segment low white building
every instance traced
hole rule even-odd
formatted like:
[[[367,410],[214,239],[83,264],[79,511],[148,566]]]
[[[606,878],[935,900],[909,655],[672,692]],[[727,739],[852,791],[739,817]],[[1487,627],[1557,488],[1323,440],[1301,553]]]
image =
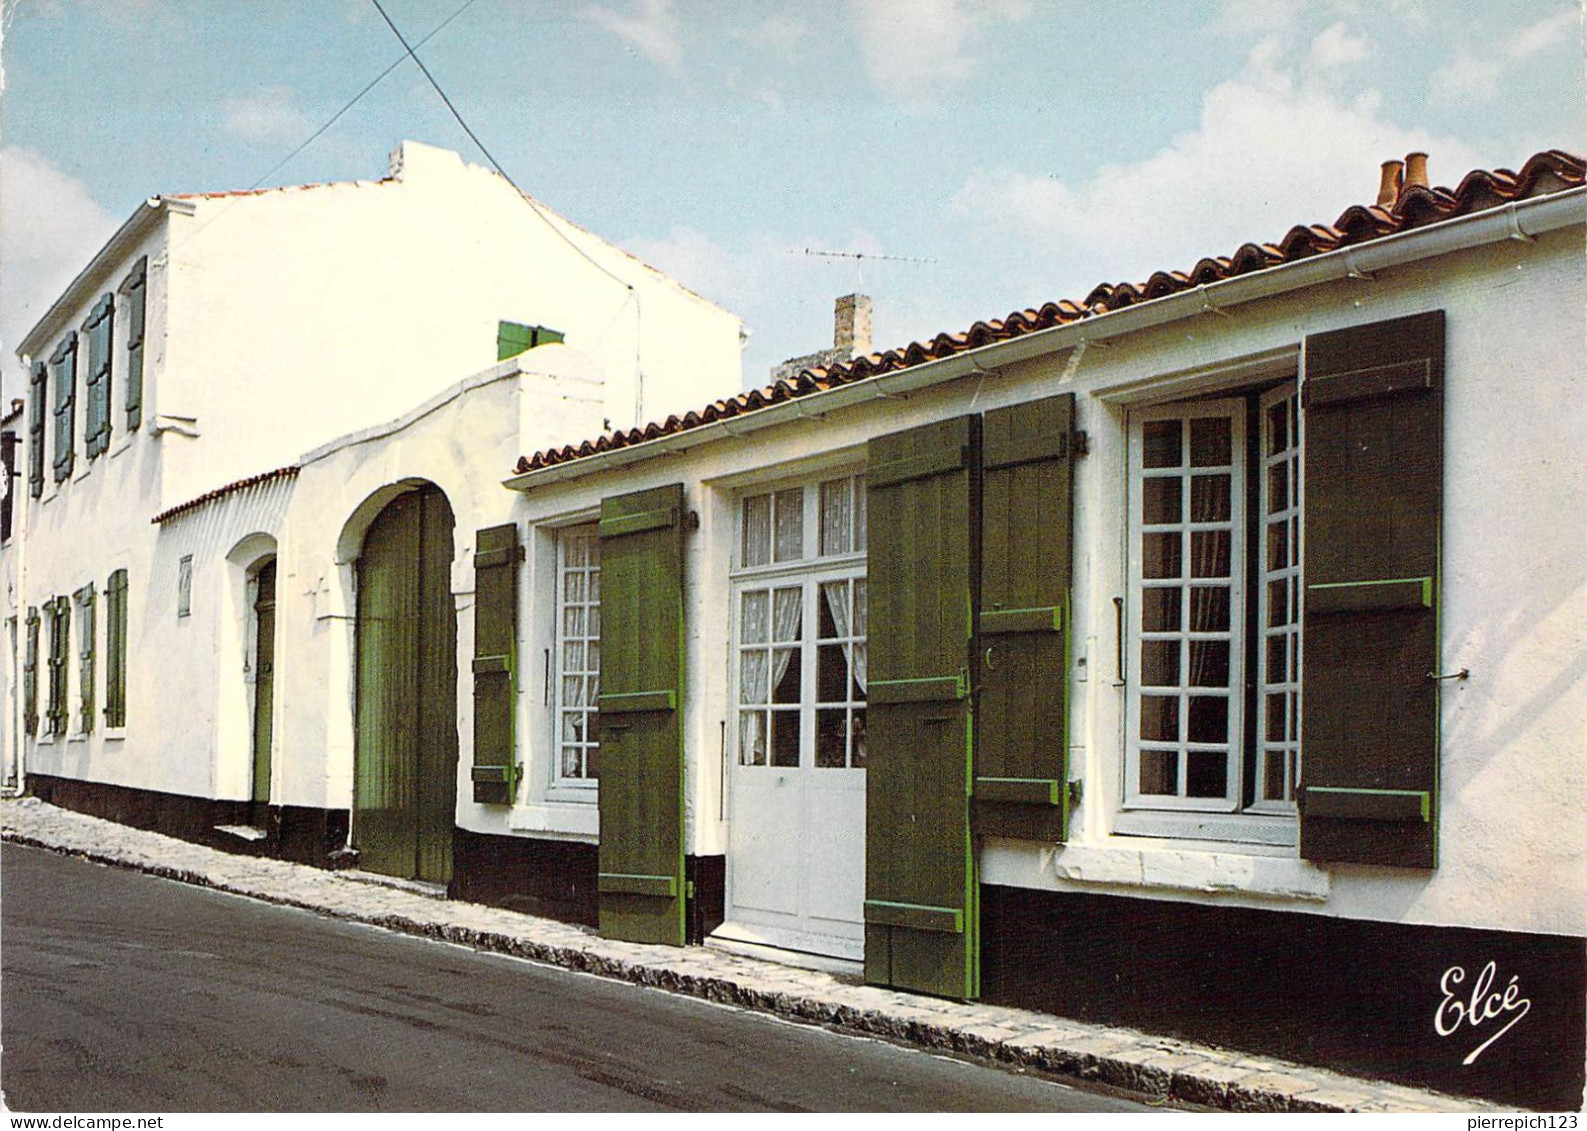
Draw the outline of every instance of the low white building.
[[[737,947],[850,969],[879,986],[1028,1006],[1540,1107],[1579,1106],[1587,1057],[1587,757],[1587,564],[1558,540],[1587,522],[1587,416],[1581,413],[1587,195],[1581,158],[1555,151],[1434,189],[1421,155],[1386,164],[1377,202],[1221,257],[787,379],[630,429],[607,430],[609,368],[571,335],[317,437],[275,471],[151,508],[160,553],[143,565],[147,664],[131,706],[207,714],[177,756],[139,760],[128,716],[124,778],[105,775],[93,742],[30,740],[26,769],[39,792],[89,808],[152,806],[170,790],[201,801],[190,836],[229,822],[258,828],[263,851],[448,884],[453,895],[582,921],[618,939]]]

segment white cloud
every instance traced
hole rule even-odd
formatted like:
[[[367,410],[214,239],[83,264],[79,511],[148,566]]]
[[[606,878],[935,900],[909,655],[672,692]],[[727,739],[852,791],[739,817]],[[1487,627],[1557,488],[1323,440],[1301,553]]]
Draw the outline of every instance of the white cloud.
[[[248,141],[274,143],[289,145],[299,143],[311,132],[313,125],[303,111],[296,106],[296,92],[288,86],[267,87],[245,97],[227,99],[224,103],[223,129],[228,133]]]
[[[1203,255],[1227,255],[1243,243],[1279,240],[1295,223],[1330,222],[1348,205],[1375,199],[1380,161],[1419,149],[1433,154],[1433,180],[1451,183],[1478,161],[1476,152],[1457,140],[1401,128],[1381,118],[1371,91],[1347,98],[1322,85],[1300,81],[1266,48],[1254,54],[1243,73],[1206,93],[1197,127],[1156,153],[1132,163],[1103,167],[1085,179],[1064,179],[1008,169],[985,169],[970,175],[955,202],[959,212],[994,247],[1026,249],[1014,262],[1030,263],[1027,295],[1081,298],[1099,281],[1142,281],[1156,269],[1188,269]]]
[[[1030,16],[1030,3],[1017,0],[849,0],[866,71],[875,87],[884,95],[919,106],[965,82],[973,73],[977,63],[975,48],[980,33],[993,22],[1018,22]]]
[[[0,320],[0,347],[7,362],[22,339],[115,230],[117,221],[89,196],[85,184],[31,149],[9,146],[0,151],[0,261],[5,262]]]
[[[591,5],[580,9],[579,16],[612,33],[629,44],[630,48],[637,51],[662,68],[675,72],[681,68],[683,57],[677,18],[670,0],[631,0],[626,13],[609,8]]]
[[[789,56],[810,37],[811,31],[809,21],[792,11],[779,10],[748,26],[732,32],[733,37],[755,49],[775,51],[785,56]]]
[[[1317,67],[1328,69],[1349,65],[1366,59],[1373,52],[1373,44],[1369,39],[1351,34],[1342,21],[1333,24],[1318,35],[1311,45],[1310,60]]]
[[[1482,54],[1463,49],[1448,63],[1434,71],[1429,79],[1429,98],[1434,104],[1451,105],[1473,102],[1489,102],[1498,97],[1506,68],[1522,63],[1547,50],[1574,41],[1580,46],[1583,16],[1578,8],[1566,7],[1522,27],[1509,36],[1494,43]]]

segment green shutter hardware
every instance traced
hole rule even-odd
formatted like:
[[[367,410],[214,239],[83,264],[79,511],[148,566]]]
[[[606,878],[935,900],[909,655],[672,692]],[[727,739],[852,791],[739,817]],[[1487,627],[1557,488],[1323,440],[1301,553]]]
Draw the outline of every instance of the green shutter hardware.
[[[53,471],[56,482],[67,479],[72,473],[74,458],[75,385],[78,338],[76,332],[70,332],[58,345],[50,360],[50,369],[55,385],[54,418],[55,422]]]
[[[41,497],[45,480],[45,418],[48,381],[48,371],[43,361],[33,363],[30,380],[28,442],[29,490],[32,497]]]
[[[683,837],[684,771],[681,711],[684,637],[682,584],[684,495],[681,483],[603,500],[600,517],[602,670],[597,719],[601,746],[600,833],[598,868],[599,928],[603,937],[680,946],[686,941],[686,896]]]
[[[1061,785],[1068,778],[1069,635],[1065,628],[1071,581],[1073,458],[1082,448],[1075,440],[1075,397],[1066,394],[985,414],[982,481],[981,590],[973,681],[978,687],[976,761],[972,816],[976,833],[1055,843],[1064,840],[1071,800]]]
[[[127,368],[125,380],[125,414],[127,431],[134,431],[140,426],[143,382],[144,333],[145,329],[147,260],[144,256],[137,261],[121,288],[124,297],[128,325],[127,342]]]
[[[127,639],[127,570],[119,569],[112,573],[105,591],[106,603],[106,702],[104,710],[107,727],[118,728],[125,725],[126,649]]]
[[[501,320],[498,324],[498,361],[505,360],[540,345],[565,341],[562,332],[541,326],[530,326]]]
[[[1305,341],[1302,399],[1307,411],[1304,459],[1304,606],[1299,855],[1308,860],[1428,868],[1436,866],[1440,682],[1427,674],[1441,671],[1437,603],[1442,479],[1444,316],[1434,312],[1312,336]]]
[[[29,607],[26,616],[26,643],[24,657],[24,733],[31,738],[38,734],[38,672],[41,618],[37,607]]]
[[[870,440],[867,466],[869,651],[867,730],[865,976],[868,983],[963,999],[979,997],[979,890],[970,825],[972,719],[969,671],[976,580],[973,536],[978,524],[972,473],[979,454],[980,418],[961,417]]]
[[[519,565],[525,558],[514,523],[479,530],[476,534],[475,571],[475,654],[472,665],[474,689],[474,739],[471,778],[475,803],[509,805],[515,801],[519,767],[516,757],[515,730],[516,687],[515,672],[518,579]]]

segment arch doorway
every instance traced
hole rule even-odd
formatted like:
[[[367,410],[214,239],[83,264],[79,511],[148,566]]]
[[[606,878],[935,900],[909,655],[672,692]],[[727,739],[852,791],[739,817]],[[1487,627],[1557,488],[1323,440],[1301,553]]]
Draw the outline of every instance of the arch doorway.
[[[456,619],[450,584],[454,517],[445,495],[431,484],[397,496],[383,508],[367,530],[357,565],[355,786],[352,837],[363,869],[397,877],[443,883],[451,879],[458,751],[456,723]]]

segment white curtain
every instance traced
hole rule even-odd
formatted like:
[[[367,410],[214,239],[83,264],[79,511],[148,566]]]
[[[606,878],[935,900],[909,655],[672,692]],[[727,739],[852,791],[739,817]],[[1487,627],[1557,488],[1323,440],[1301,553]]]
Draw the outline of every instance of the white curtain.
[[[850,588],[850,582],[829,582],[822,585],[822,595],[835,627],[835,634],[840,637],[854,636],[860,638],[852,644],[845,642],[842,646],[845,659],[862,696],[867,689],[867,658],[864,638],[866,634],[866,601],[865,584],[864,579],[853,581],[854,605],[854,622],[851,630],[848,595]]]

